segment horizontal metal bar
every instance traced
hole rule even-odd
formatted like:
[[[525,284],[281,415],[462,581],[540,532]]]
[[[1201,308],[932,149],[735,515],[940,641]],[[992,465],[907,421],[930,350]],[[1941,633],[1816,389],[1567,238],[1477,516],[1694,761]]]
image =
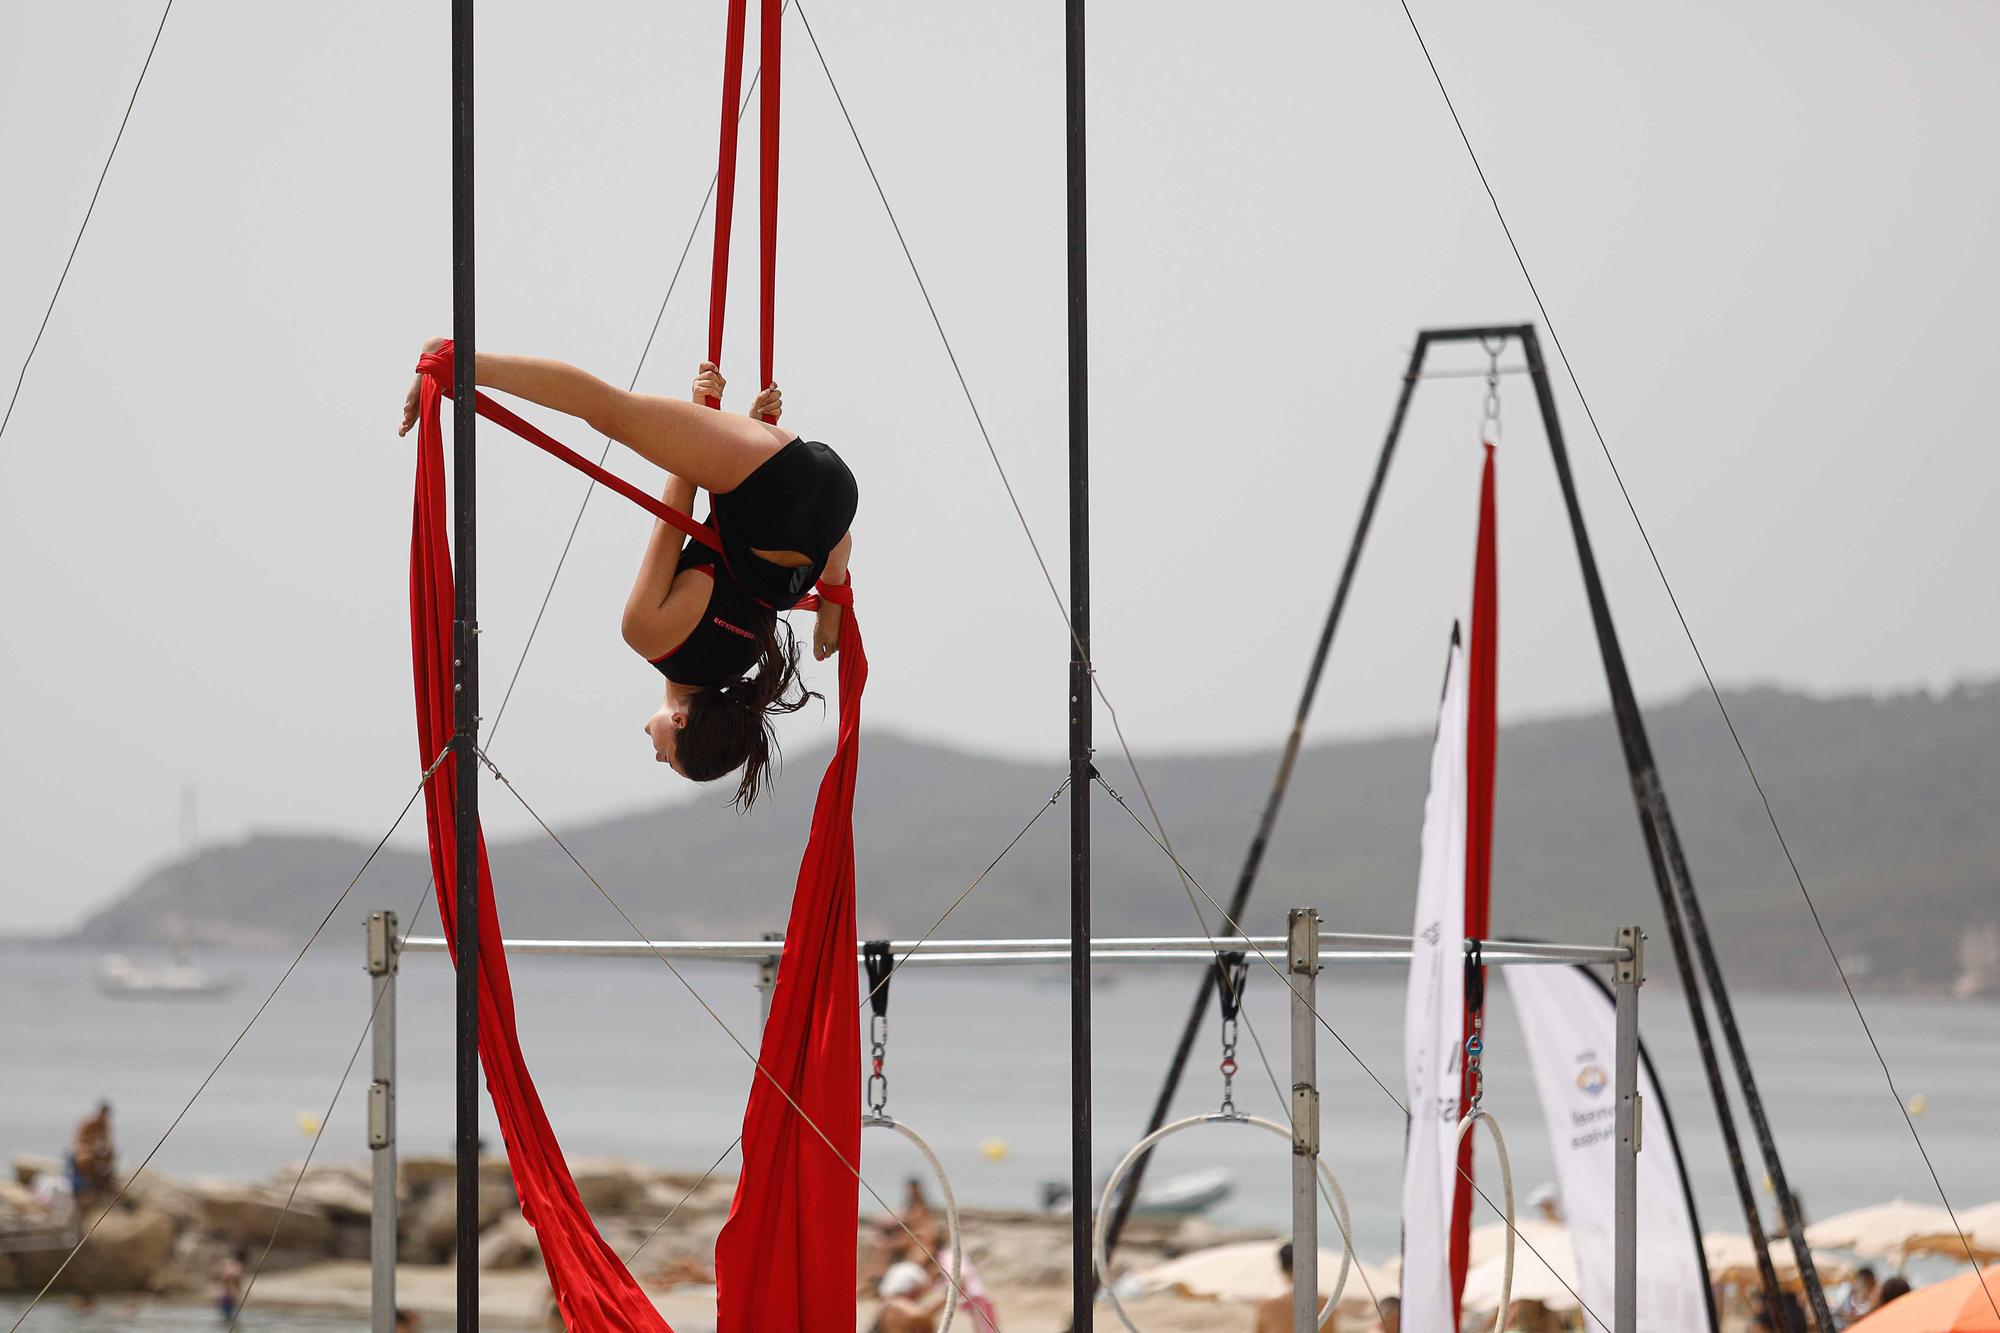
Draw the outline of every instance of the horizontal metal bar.
[[[508,953],[517,956],[658,957],[681,961],[763,962],[779,953],[782,940],[691,941],[555,940],[524,939],[504,941]],[[1069,961],[1068,940],[1055,938],[891,941],[891,951],[907,964],[1053,964]],[[1200,937],[1111,937],[1093,941],[1092,960],[1125,963],[1208,963],[1218,950],[1282,956],[1287,940],[1276,936],[1243,937],[1223,936],[1210,940]],[[1608,964],[1627,960],[1629,952],[1620,948],[1480,941],[1481,960],[1491,966],[1581,963]],[[1406,963],[1411,955],[1408,937],[1323,932],[1321,960],[1340,963]],[[414,955],[446,953],[446,942],[437,936],[404,939],[401,952]]]

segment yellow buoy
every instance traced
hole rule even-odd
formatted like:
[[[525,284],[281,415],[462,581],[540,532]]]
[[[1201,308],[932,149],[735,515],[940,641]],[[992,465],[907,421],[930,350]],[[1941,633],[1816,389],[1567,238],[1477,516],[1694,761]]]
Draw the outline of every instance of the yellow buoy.
[[[999,1162],[1007,1157],[1009,1149],[1005,1141],[996,1137],[991,1137],[981,1140],[980,1149],[988,1161]]]
[[[316,1136],[321,1130],[321,1121],[319,1117],[310,1111],[302,1110],[297,1113],[296,1122],[300,1132],[304,1137],[311,1138]]]
[[[1907,1103],[1907,1110],[1910,1116],[1915,1117],[1923,1115],[1927,1109],[1928,1103],[1927,1097],[1920,1093],[1910,1097]]]

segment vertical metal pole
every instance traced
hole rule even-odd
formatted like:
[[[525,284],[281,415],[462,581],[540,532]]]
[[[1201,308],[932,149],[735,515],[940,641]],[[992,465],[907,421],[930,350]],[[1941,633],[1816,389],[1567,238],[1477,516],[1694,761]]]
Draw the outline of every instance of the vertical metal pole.
[[[1316,1074],[1317,1027],[1316,1010],[1316,979],[1320,969],[1319,955],[1320,913],[1312,908],[1293,908],[1288,914],[1288,981],[1291,992],[1292,1160],[1291,1187],[1293,1264],[1292,1298],[1292,1327],[1295,1333],[1313,1333],[1318,1323],[1319,1306],[1317,1282],[1318,1235],[1318,1162],[1320,1135],[1320,1110]]]
[[[1691,964],[1698,964],[1729,1054],[1749,1119],[1787,1231],[1817,1328],[1828,1333],[1835,1327],[1736,1021],[1728,992],[1668,805],[1627,669],[1582,516],[1550,382],[1533,326],[1519,329],[1570,522],[1637,809],[1665,915],[1682,969],[1682,978],[1727,1144],[1734,1144],[1735,1129],[1713,1053]],[[1731,1163],[1758,1259],[1767,1302],[1775,1302],[1778,1288],[1738,1149]]]
[[[1229,922],[1242,920],[1279,815],[1303,741],[1304,732],[1343,612],[1424,362],[1431,335],[1421,332],[1411,355],[1401,391],[1346,556],[1266,802],[1248,848],[1227,909],[1227,921],[1216,922],[1217,933],[1234,933]],[[1166,1122],[1201,1028],[1207,1020],[1218,972],[1211,967],[1202,971],[1196,994],[1142,1136],[1148,1137]],[[1150,1150],[1136,1161],[1126,1177],[1107,1226],[1106,1255],[1115,1252],[1151,1159]]]
[[[1087,238],[1085,152],[1085,0],[1066,0],[1067,275],[1070,509],[1070,623],[1069,722],[1071,843],[1071,1062],[1072,1333],[1092,1333],[1095,1279],[1092,1257],[1094,1181],[1092,1161],[1091,916],[1090,808],[1093,702],[1091,697],[1088,448]]]
[[[371,977],[372,1079],[368,1092],[367,1123],[371,1165],[370,1252],[372,1333],[393,1333],[396,1298],[397,1225],[397,1150],[395,1126],[396,986],[399,941],[396,914],[392,912],[371,912],[366,922],[366,966]]]
[[[454,526],[456,602],[454,626],[456,829],[456,1167],[456,1316],[459,1333],[477,1333],[478,1325],[478,972],[479,840],[477,738],[478,710],[475,441],[476,350],[474,320],[474,0],[452,0],[452,221],[454,377]]]
[[[1639,1091],[1639,1065],[1638,990],[1644,979],[1643,932],[1636,926],[1619,930],[1616,945],[1630,951],[1630,959],[1614,965],[1615,1034],[1616,1153],[1614,1191],[1614,1333],[1637,1333],[1637,1283],[1638,1153],[1641,1149],[1643,1107]]]

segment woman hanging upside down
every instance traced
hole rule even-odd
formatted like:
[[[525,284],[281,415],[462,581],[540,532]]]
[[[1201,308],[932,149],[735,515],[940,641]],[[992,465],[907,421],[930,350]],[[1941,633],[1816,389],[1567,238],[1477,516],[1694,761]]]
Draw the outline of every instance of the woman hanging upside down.
[[[658,759],[693,781],[706,782],[743,769],[734,803],[747,810],[762,790],[776,747],[771,717],[796,711],[816,696],[798,680],[798,644],[781,616],[818,583],[846,584],[858,492],[853,476],[834,450],[775,425],[783,404],[776,384],[757,395],[750,417],[707,409],[703,401],[719,403],[726,383],[715,365],[704,362],[694,382],[694,403],[626,392],[562,362],[480,351],[475,369],[477,383],[583,419],[596,431],[625,445],[669,473],[661,498],[666,505],[692,515],[697,487],[710,493],[709,525],[719,534],[721,555],[656,521],[622,616],[622,637],[666,678],[663,704],[644,727]],[[823,599],[813,637],[815,659],[824,660],[840,649],[841,607]],[[404,404],[402,434],[417,421],[421,375]],[[432,338],[423,348],[428,356],[447,352],[449,341]]]

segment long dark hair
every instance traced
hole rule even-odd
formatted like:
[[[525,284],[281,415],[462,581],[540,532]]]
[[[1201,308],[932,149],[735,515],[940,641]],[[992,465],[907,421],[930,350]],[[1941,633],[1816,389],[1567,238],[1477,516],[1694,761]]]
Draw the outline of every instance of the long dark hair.
[[[766,785],[766,777],[779,753],[772,717],[796,712],[821,695],[806,688],[798,677],[799,646],[789,624],[769,613],[756,617],[758,664],[755,674],[695,693],[688,702],[686,723],[677,736],[678,768],[692,781],[714,781],[741,767],[743,772],[732,804],[747,812]]]

